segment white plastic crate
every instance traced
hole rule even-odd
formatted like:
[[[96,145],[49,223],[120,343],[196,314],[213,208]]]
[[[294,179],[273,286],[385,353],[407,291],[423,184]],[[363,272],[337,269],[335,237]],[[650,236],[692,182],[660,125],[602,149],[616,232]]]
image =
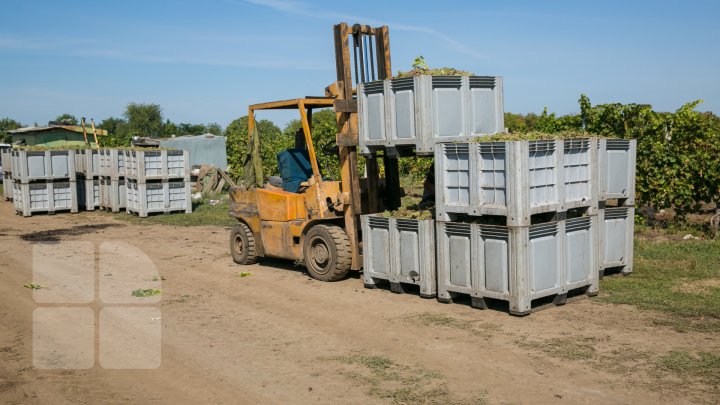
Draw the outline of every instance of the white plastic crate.
[[[373,148],[413,146],[418,154],[431,154],[437,142],[449,142],[466,141],[477,137],[504,131],[503,85],[501,77],[487,76],[434,76],[425,75],[417,77],[389,79],[358,85],[359,141],[362,153],[369,153]]]
[[[599,248],[600,257],[599,260],[599,267],[601,271],[610,268],[621,268],[622,274],[630,274],[633,270],[633,261],[634,219],[635,211],[634,207],[628,206],[607,208],[599,210],[600,235]]]
[[[49,181],[45,182],[23,183],[15,182],[12,184],[13,188],[13,201],[16,212],[21,214],[26,217],[30,216],[34,213],[42,212],[52,214],[58,211],[69,211],[73,213],[78,212],[77,188],[75,182],[71,181]]]
[[[6,201],[9,201],[13,199],[13,184],[12,177],[11,173],[2,173],[3,191],[3,196]]]
[[[126,212],[136,214],[140,217],[145,217],[150,213],[192,212],[191,191],[191,182],[182,180],[172,180],[157,182],[147,182],[143,183],[130,180],[126,180],[127,196]]]
[[[379,215],[362,215],[361,220],[363,235],[363,278],[366,287],[373,287],[377,279],[390,281],[392,292],[403,292],[402,284],[411,284],[420,286],[420,295],[425,298],[431,298],[436,296],[435,252],[434,220],[421,220],[386,218]]]
[[[438,144],[435,151],[436,219],[443,221],[449,221],[453,219],[449,214],[465,214],[474,216],[489,215],[506,216],[508,226],[526,226],[530,224],[530,215],[539,213],[564,211],[563,144],[561,140],[543,140],[537,141],[455,143]]]
[[[113,179],[109,177],[102,177],[99,179],[100,189],[100,208],[113,212],[119,212],[126,208],[127,194],[126,179]]]
[[[598,175],[597,138],[580,138],[563,140],[562,170],[564,201],[564,208],[568,209],[584,207],[590,208],[592,214],[597,213],[598,203]]]
[[[12,149],[8,148],[2,148],[0,151],[0,164],[2,167],[2,173],[12,173]]]
[[[562,296],[575,289],[587,287],[587,293],[594,294],[598,291],[597,250],[597,215],[521,227],[445,222],[437,222],[438,300],[449,302],[456,293],[471,295],[473,306],[485,308],[485,297],[508,301],[511,314],[527,314],[531,310],[532,300],[552,296]]]
[[[92,211],[100,207],[100,182],[98,178],[87,178],[80,176],[77,181],[77,193],[80,208],[87,211]]]
[[[114,149],[101,149],[98,151],[99,165],[99,176],[104,177],[108,177],[116,180],[125,176],[125,161],[124,150]]]
[[[100,164],[99,149],[81,149],[76,151],[76,162],[75,164],[77,173],[83,176],[87,179],[91,179],[100,176]]]
[[[124,152],[125,160],[125,177],[137,182],[143,182],[156,180],[177,179],[190,181],[189,155],[187,151],[181,150],[128,150]]]
[[[75,150],[50,150],[38,151],[30,150],[16,149],[11,152],[13,169],[12,174],[13,180],[23,183],[27,183],[35,181],[63,180],[76,181],[75,156]]]
[[[624,205],[634,205],[635,193],[636,147],[636,140],[614,139],[599,139],[598,145],[599,181],[600,185],[599,198],[602,202],[612,199],[618,199],[625,200]]]

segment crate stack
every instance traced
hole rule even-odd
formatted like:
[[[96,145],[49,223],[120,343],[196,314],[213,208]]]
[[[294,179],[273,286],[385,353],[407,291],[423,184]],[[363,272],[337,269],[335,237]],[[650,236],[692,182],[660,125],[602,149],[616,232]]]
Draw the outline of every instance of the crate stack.
[[[619,272],[626,275],[631,273],[633,269],[633,241],[635,210],[635,181],[636,141],[620,139],[602,139],[598,142],[599,190],[599,224],[600,229],[599,266],[601,276],[608,272]]]
[[[10,156],[12,171],[12,197],[16,213],[27,217],[37,213],[44,213],[53,214],[60,211],[78,212],[77,182],[74,150],[44,150],[40,151],[20,149],[11,150]]]
[[[533,307],[533,299],[552,298],[556,304],[563,304],[568,296],[578,293],[596,294],[598,290],[597,190],[596,139],[576,139],[496,142],[452,143],[438,144],[435,151],[438,284],[438,300],[449,303],[458,294],[470,295],[473,307],[486,308],[485,298],[507,301],[511,314],[527,315]]]
[[[99,186],[100,190],[99,197],[99,207],[106,211],[116,213],[126,209],[127,191],[125,176],[125,150],[119,149],[101,149],[98,151],[99,167]]]
[[[189,156],[187,151],[179,150],[128,150],[123,152],[126,180],[127,198],[126,211],[144,218],[150,213],[192,212]]]
[[[0,149],[0,163],[2,166],[2,176],[3,192],[3,196],[6,201],[11,201],[13,198],[12,161],[12,150],[8,148]]]
[[[450,302],[457,295],[469,296],[474,307],[485,308],[487,298],[507,301],[510,313],[522,315],[529,313],[538,300],[562,304],[571,296],[597,294],[599,274],[605,269],[618,266],[626,273],[632,270],[632,249],[635,141],[586,138],[492,142],[482,142],[482,137],[504,131],[502,78],[493,76],[419,76],[366,83],[358,86],[359,141],[361,153],[370,154],[383,150],[386,155],[404,155],[433,156],[435,164],[435,220],[395,219],[376,214],[361,216],[365,287],[372,288],[378,280],[389,280],[392,291],[401,292],[403,284],[418,284],[422,296],[437,296],[440,302]]]
[[[77,176],[78,193],[79,205],[82,210],[92,211],[100,207],[100,157],[98,149],[80,149],[76,151],[75,157]]]

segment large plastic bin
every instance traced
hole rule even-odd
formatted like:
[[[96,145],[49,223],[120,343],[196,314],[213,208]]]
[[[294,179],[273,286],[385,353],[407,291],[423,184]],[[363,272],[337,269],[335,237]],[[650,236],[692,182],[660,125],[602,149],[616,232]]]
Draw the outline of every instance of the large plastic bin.
[[[602,202],[612,199],[619,199],[624,200],[624,205],[634,205],[635,193],[636,140],[614,139],[600,139],[598,143],[599,183],[600,183],[599,198]]]
[[[125,177],[125,161],[124,150],[112,149],[101,149],[98,151],[99,161],[99,176],[106,177],[116,180]]]
[[[9,201],[13,199],[13,182],[11,173],[2,173],[3,196],[6,201]]]
[[[142,183],[131,180],[126,180],[127,195],[126,212],[136,214],[140,217],[147,217],[150,213],[192,212],[191,191],[191,182],[182,180],[168,180]]]
[[[110,177],[102,177],[99,179],[100,189],[100,208],[113,212],[119,212],[126,208],[127,194],[126,180],[122,178],[118,179],[113,179]]]
[[[436,296],[435,247],[434,220],[420,220],[387,218],[377,215],[362,215],[361,220],[363,235],[363,278],[366,287],[374,286],[377,279],[390,281],[393,292],[403,292],[402,285],[407,284],[419,285],[420,289],[420,295],[425,298],[432,298]]]
[[[100,182],[98,178],[87,178],[83,176],[79,176],[77,181],[78,199],[80,208],[87,211],[92,211],[100,207]],[[85,156],[91,156],[90,154]]]
[[[597,213],[598,203],[598,175],[597,138],[580,138],[578,139],[566,139],[562,141],[563,147],[562,159],[563,163],[562,171],[564,200],[564,208],[568,209],[586,207],[590,208],[593,214]]]
[[[601,271],[610,268],[619,268],[623,274],[630,274],[633,270],[634,217],[635,211],[634,207],[628,206],[606,208],[599,211],[600,232],[599,251],[600,255],[599,260],[599,267]]]
[[[13,182],[13,201],[16,212],[26,217],[30,216],[34,213],[42,212],[52,214],[58,211],[69,211],[73,213],[78,212],[77,188],[74,181],[40,181],[42,182],[27,183]]]
[[[183,150],[128,150],[124,152],[125,160],[124,164],[125,168],[125,175],[127,179],[142,183],[147,181],[173,179],[190,180],[189,154]]]
[[[2,173],[12,173],[12,149],[8,148],[0,148],[0,164],[2,167]]]
[[[472,296],[473,306],[485,308],[484,298],[500,299],[508,302],[511,314],[527,314],[531,310],[532,300],[550,296],[561,296],[574,289],[587,287],[587,292],[593,294],[598,291],[597,253],[596,249],[597,215],[521,227],[445,222],[437,222],[438,300],[449,301],[457,292]]]
[[[75,156],[75,150],[50,150],[38,151],[30,150],[16,149],[12,151],[12,175],[14,180],[18,182],[25,183],[36,181],[63,180],[76,181]]]
[[[503,87],[501,77],[487,76],[433,76],[425,75],[406,78],[387,79],[358,85],[359,139],[362,153],[369,153],[374,149],[385,147],[395,147],[412,146],[418,154],[432,154],[437,142],[448,142],[467,141],[477,137],[504,131]]]
[[[87,179],[91,179],[100,176],[100,164],[99,149],[81,149],[76,151],[76,172]]]
[[[453,220],[449,214],[465,214],[474,216],[489,215],[506,216],[508,226],[526,226],[530,224],[532,214],[564,211],[564,184],[562,175],[563,144],[561,140],[455,143],[438,144],[435,153],[436,205],[436,219],[443,221]]]

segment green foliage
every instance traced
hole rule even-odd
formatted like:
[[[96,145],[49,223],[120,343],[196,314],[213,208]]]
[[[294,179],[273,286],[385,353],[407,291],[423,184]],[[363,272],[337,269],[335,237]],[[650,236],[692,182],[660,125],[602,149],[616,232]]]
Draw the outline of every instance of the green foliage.
[[[210,133],[218,136],[222,135],[222,127],[217,123],[210,123],[205,126],[205,128],[204,132],[206,133]]]
[[[698,203],[704,201],[708,202],[720,200],[720,118],[711,113],[702,113],[694,110],[701,101],[687,103],[673,113],[655,112],[650,105],[614,103],[592,106],[587,96],[582,94],[579,100],[581,113],[566,115],[559,117],[545,109],[532,127],[513,124],[520,132],[537,131],[551,133],[566,131],[586,131],[593,134],[637,140],[636,188],[638,204],[648,204],[657,209],[674,207],[680,219],[696,209]],[[511,117],[517,122],[520,117]]]
[[[34,290],[38,289],[42,289],[47,288],[47,287],[48,286],[35,283],[27,283],[23,285],[25,286],[23,287]]]
[[[131,295],[137,297],[148,297],[158,295],[159,295],[163,292],[159,289],[154,289],[150,288],[152,289],[137,289],[133,291],[132,291]]]
[[[159,105],[155,104],[149,104],[129,103],[124,114],[125,119],[127,120],[128,130],[130,136],[151,137],[158,137],[162,135],[163,131],[162,111]]]
[[[276,153],[294,146],[294,137],[285,136],[281,130],[271,120],[260,120],[255,122],[260,133],[261,141],[261,156],[263,163],[263,170],[265,177],[278,174]],[[248,117],[244,116],[231,122],[225,130],[226,142],[226,150],[229,164],[231,168],[231,176],[237,179],[242,177],[242,165],[247,150],[248,134]]]
[[[120,118],[110,117],[98,123],[98,127],[108,131],[108,137],[101,137],[102,147],[129,147],[131,144],[131,137],[129,133],[127,122]]]
[[[519,133],[531,131],[536,128],[539,117],[536,113],[530,113],[526,115],[520,114],[516,114],[509,112],[504,112],[504,124],[508,131],[512,133]]]
[[[1,119],[0,120],[0,134],[4,143],[12,143],[12,136],[5,131],[7,131],[16,129],[22,127],[22,124],[12,119],[6,117]]]
[[[79,121],[76,117],[70,114],[65,113],[56,117],[54,121],[61,122],[64,124],[69,125],[78,125]]]

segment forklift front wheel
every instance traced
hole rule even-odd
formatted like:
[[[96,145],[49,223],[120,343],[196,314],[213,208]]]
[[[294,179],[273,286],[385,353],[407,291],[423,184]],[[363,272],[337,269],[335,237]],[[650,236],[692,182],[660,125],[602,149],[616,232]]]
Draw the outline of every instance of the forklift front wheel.
[[[243,265],[255,264],[257,260],[254,237],[249,227],[245,223],[241,223],[232,229],[230,236],[230,248],[232,257],[234,262]]]
[[[304,261],[310,275],[314,278],[321,281],[336,281],[345,277],[349,271],[351,266],[351,252],[348,237],[343,229],[334,225],[314,225],[307,233],[305,237],[304,252]]]

